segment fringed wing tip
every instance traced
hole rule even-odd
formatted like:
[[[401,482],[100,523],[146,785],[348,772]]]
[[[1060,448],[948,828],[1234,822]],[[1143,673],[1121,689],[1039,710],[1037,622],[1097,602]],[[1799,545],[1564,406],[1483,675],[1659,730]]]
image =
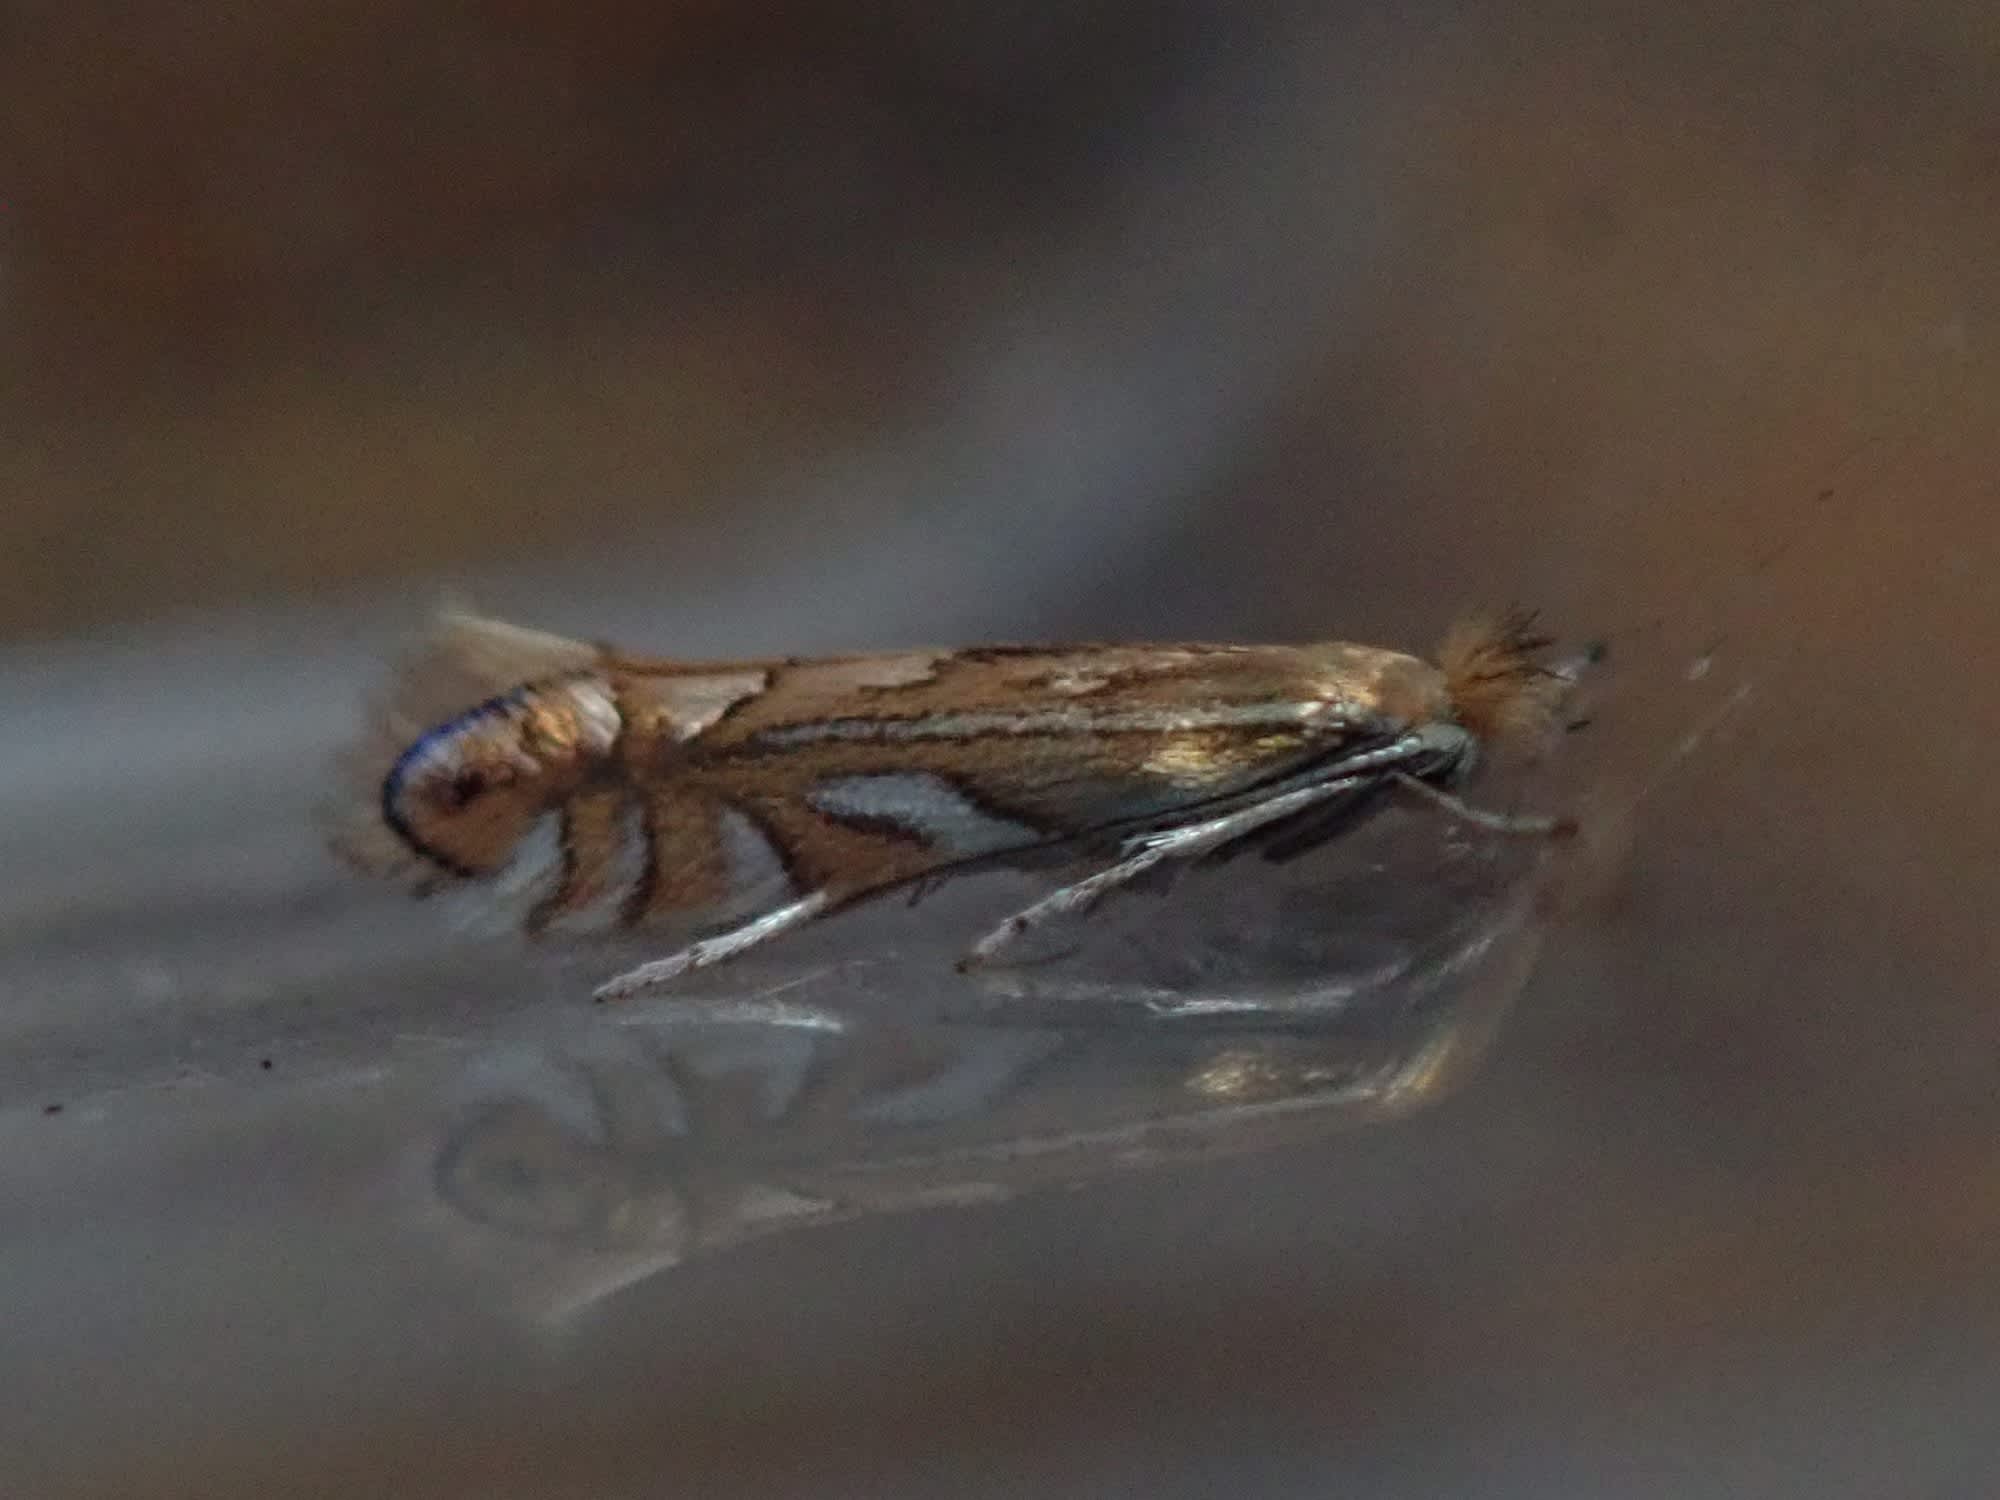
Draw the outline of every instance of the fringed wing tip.
[[[1537,630],[1534,612],[1514,609],[1505,613],[1470,616],[1457,622],[1448,632],[1438,651],[1438,663],[1459,721],[1481,739],[1519,748],[1538,749],[1554,730],[1560,711],[1574,684],[1570,677],[1544,666],[1538,657],[1553,641]]]
[[[454,604],[439,608],[427,629],[405,645],[387,682],[371,695],[359,734],[336,755],[332,791],[316,810],[327,846],[338,859],[364,873],[423,882],[437,873],[428,863],[416,857],[382,818],[381,785],[403,752],[426,731],[522,683],[584,668],[597,660],[599,648],[584,642],[506,624]]]

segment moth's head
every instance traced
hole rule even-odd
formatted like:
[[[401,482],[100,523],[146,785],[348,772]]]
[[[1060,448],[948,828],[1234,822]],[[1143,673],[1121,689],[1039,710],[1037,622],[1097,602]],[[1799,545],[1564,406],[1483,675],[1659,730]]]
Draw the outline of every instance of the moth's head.
[[[607,764],[618,737],[621,719],[609,687],[598,676],[586,674],[514,689],[423,731],[399,754],[380,785],[381,818],[396,837],[435,873],[469,879],[492,875],[506,866],[536,825]]]
[[[1547,665],[1540,658],[1553,641],[1536,630],[1534,614],[1516,610],[1502,615],[1468,617],[1452,627],[1438,650],[1437,661],[1455,720],[1484,743],[1528,752],[1542,748],[1556,728],[1565,704],[1575,687],[1575,670]]]

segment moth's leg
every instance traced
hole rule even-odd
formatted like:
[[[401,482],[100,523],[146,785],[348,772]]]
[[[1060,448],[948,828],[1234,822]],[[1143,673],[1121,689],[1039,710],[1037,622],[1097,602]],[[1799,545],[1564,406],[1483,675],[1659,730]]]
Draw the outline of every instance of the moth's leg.
[[[1574,819],[1533,815],[1507,814],[1471,806],[1452,794],[1407,773],[1397,771],[1389,773],[1399,786],[1429,801],[1451,816],[1472,826],[1501,835],[1556,838],[1569,837],[1577,831]]]
[[[1089,911],[1105,894],[1128,884],[1166,861],[1196,859],[1267,825],[1288,818],[1314,805],[1353,790],[1369,778],[1365,776],[1341,776],[1255,801],[1223,815],[1143,835],[1127,847],[1131,851],[1114,864],[1082,880],[1059,889],[1009,917],[978,940],[958,963],[961,971],[991,962],[997,954],[1029,931],[1057,917]]]
[[[664,987],[685,973],[730,959],[755,946],[809,922],[826,908],[830,895],[820,889],[790,903],[746,921],[732,929],[691,944],[663,958],[645,963],[600,985],[592,997],[599,1003],[625,999],[642,992]]]

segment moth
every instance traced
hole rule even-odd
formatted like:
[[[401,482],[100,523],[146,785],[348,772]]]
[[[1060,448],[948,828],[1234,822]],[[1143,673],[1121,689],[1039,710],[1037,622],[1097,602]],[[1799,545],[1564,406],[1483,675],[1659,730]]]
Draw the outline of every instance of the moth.
[[[1494,835],[1563,836],[1567,820],[1482,811],[1457,796],[1491,744],[1546,738],[1575,673],[1542,665],[1531,616],[1516,613],[1454,627],[1432,663],[1392,650],[1338,641],[1296,645],[1150,644],[1019,645],[723,662],[661,660],[464,615],[444,618],[429,648],[409,663],[351,763],[358,780],[335,843],[353,864],[434,888],[477,889],[514,912],[528,934],[617,934],[697,924],[706,934],[599,987],[599,1001],[649,992],[850,905],[981,867],[1093,861],[1094,868],[1008,917],[969,946],[960,967],[998,962],[1023,935],[1153,874],[1253,849],[1284,858],[1330,839],[1392,798],[1409,797]]]

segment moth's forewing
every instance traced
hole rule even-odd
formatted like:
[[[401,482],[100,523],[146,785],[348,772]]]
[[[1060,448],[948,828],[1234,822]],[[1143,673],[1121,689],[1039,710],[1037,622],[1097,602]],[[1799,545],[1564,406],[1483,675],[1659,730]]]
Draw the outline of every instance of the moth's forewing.
[[[650,755],[635,749],[634,793],[647,808],[647,825],[677,846],[667,861],[681,876],[657,881],[642,909],[648,920],[716,903],[740,880],[722,843],[733,836],[739,862],[778,864],[798,890],[827,889],[842,902],[967,864],[1092,846],[1091,834],[1174,818],[1296,773],[1395,727],[1359,693],[1348,700],[1330,698],[1327,665],[1294,648],[1176,646],[982,650],[761,665],[767,682],[685,739],[660,737]],[[620,679],[627,697],[646,697],[663,678],[687,694],[683,669],[626,662]],[[732,815],[750,826],[725,830]]]

